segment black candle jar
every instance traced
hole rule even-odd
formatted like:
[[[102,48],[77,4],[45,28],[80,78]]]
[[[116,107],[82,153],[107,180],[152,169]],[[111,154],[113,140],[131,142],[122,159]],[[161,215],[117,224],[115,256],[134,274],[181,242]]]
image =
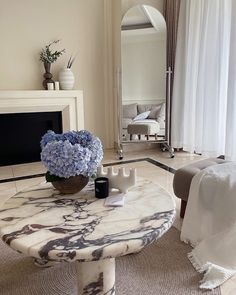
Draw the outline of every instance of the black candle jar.
[[[108,197],[109,193],[109,179],[105,177],[99,177],[95,179],[95,197],[98,198],[104,198]]]

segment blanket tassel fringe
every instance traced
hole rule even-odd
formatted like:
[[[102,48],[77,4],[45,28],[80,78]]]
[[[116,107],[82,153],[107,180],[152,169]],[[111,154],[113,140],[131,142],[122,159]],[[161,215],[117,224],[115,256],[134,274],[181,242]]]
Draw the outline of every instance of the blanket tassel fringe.
[[[228,270],[224,268],[214,264],[208,262],[203,266],[201,267],[196,257],[193,252],[188,253],[188,258],[192,264],[195,269],[200,273],[204,273],[204,275],[201,281],[199,282],[201,283],[200,288],[202,289],[206,289],[211,290],[217,287],[218,287],[226,281],[235,274],[236,274],[236,270]]]

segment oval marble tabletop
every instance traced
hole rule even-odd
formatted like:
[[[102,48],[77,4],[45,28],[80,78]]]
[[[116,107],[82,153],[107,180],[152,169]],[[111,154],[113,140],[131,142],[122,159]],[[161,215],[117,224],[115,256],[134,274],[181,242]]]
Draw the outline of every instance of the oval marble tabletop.
[[[113,258],[139,251],[145,246],[163,235],[173,223],[175,214],[175,205],[172,197],[161,187],[147,180],[139,178],[137,183],[125,196],[125,207],[104,207],[104,199],[95,199],[93,184],[89,184],[82,192],[72,195],[61,195],[47,183],[19,193],[9,199],[0,210],[0,237],[13,249],[42,261],[75,261],[83,262],[96,261],[107,258]],[[79,294],[105,294],[105,291],[100,293],[80,291]],[[106,294],[115,294],[113,283],[113,292],[108,288],[111,292]]]

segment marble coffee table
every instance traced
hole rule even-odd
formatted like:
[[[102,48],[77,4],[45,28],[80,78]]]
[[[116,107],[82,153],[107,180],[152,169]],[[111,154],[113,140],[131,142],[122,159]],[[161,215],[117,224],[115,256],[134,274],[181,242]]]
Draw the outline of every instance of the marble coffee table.
[[[0,210],[0,235],[3,241],[19,252],[36,259],[37,263],[41,265],[58,262],[77,262],[78,284],[78,294],[115,294],[115,258],[121,256],[139,251],[144,247],[162,236],[170,227],[174,221],[175,207],[173,199],[167,192],[157,185],[147,180],[139,179],[136,186],[130,189],[125,198],[125,206],[113,208],[104,206],[104,199],[98,199],[94,198],[93,184],[89,184],[84,190],[77,194],[71,195],[61,195],[47,183],[19,193],[7,201]]]

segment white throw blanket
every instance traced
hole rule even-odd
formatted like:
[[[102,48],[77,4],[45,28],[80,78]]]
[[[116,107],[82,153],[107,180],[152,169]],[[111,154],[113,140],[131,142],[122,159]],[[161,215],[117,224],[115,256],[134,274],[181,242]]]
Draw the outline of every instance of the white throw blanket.
[[[203,170],[194,177],[191,184],[190,192],[184,220],[181,233],[181,240],[192,245],[194,248],[189,255],[189,259],[197,271],[204,273],[204,276],[201,282],[200,288],[208,289],[212,289],[220,285],[236,273],[236,163],[225,163],[212,166]]]

